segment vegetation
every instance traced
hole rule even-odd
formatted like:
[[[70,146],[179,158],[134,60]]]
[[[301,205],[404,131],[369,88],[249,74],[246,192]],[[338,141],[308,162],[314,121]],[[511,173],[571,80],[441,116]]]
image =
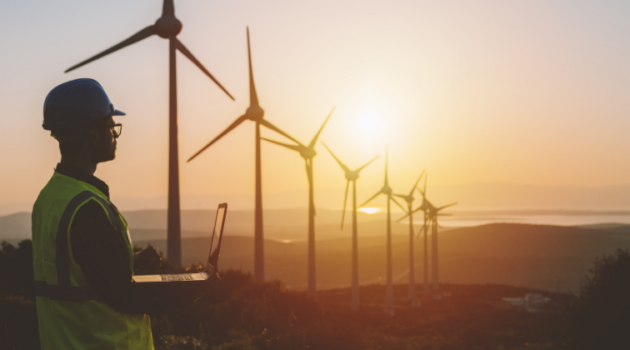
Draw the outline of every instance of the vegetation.
[[[396,285],[394,291],[396,314],[393,318],[384,314],[384,286],[372,285],[361,288],[362,309],[358,312],[349,311],[350,291],[345,289],[320,291],[316,299],[305,293],[285,289],[279,282],[255,283],[250,276],[239,271],[222,271],[222,282],[216,285],[209,295],[188,306],[173,309],[151,317],[156,349],[207,349],[211,350],[246,349],[561,349],[568,339],[571,350],[587,343],[593,337],[591,329],[597,323],[613,324],[624,314],[618,312],[630,303],[630,252],[619,251],[612,255],[605,255],[597,260],[579,298],[575,299],[569,295],[539,292],[553,300],[546,312],[532,313],[505,308],[500,298],[522,296],[532,291],[528,288],[499,285],[444,285],[444,290],[453,294],[438,301],[425,296],[419,309],[410,309],[406,285]],[[37,324],[34,300],[28,289],[32,276],[31,241],[22,241],[16,246],[3,244],[0,251],[0,348],[17,349],[33,349],[38,347]],[[160,272],[196,271],[199,266],[184,268],[165,264]],[[603,327],[603,333],[610,335],[610,327]]]
[[[583,285],[579,298],[573,304],[568,314],[570,327],[568,337],[572,349],[630,349],[630,340],[627,335],[627,331],[630,327],[630,250],[619,249],[614,254],[606,254],[596,259],[588,277]]]
[[[19,243],[17,247],[3,242],[0,247],[0,348],[15,349],[39,349],[39,341],[35,303],[30,290],[30,283],[33,279],[32,248],[31,240],[24,240]]]

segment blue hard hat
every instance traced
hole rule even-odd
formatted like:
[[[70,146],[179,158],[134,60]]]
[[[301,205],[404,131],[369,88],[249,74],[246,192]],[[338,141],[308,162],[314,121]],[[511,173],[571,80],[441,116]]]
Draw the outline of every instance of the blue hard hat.
[[[47,96],[44,103],[44,121],[42,126],[46,130],[57,130],[86,124],[110,116],[121,116],[126,114],[114,108],[103,88],[96,80],[86,78],[82,78],[63,83],[57,86],[50,91]]]

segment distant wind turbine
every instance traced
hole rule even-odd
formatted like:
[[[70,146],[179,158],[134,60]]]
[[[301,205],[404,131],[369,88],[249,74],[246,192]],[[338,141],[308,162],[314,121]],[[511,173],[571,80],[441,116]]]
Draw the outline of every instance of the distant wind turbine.
[[[245,114],[239,117],[221,133],[187,160],[190,162],[224,136],[233,130],[242,123],[247,120],[255,122],[255,190],[255,229],[254,236],[255,240],[254,245],[254,278],[259,281],[264,281],[265,277],[264,268],[264,245],[263,222],[262,199],[261,158],[260,143],[261,145],[260,124],[284,136],[299,145],[299,142],[263,118],[264,116],[264,110],[260,107],[253,76],[249,32],[247,27],[247,36],[249,67],[249,79],[250,105],[247,109]]]
[[[315,252],[315,228],[314,219],[316,212],[314,202],[313,163],[313,159],[317,154],[315,147],[317,141],[324,127],[335,109],[334,107],[316,134],[307,147],[299,142],[295,145],[288,144],[265,138],[260,138],[264,140],[298,152],[305,162],[306,171],[309,185],[309,198],[308,221],[308,290],[312,295],[316,295],[316,275]]]
[[[421,194],[423,199],[421,206],[398,220],[399,221],[416,212],[420,211],[424,211],[424,224],[419,234],[424,231],[424,293],[428,295],[428,242],[427,238],[429,231],[431,231],[432,239],[432,250],[431,254],[432,260],[432,281],[434,292],[439,292],[439,274],[438,239],[438,216],[446,216],[450,214],[441,214],[440,211],[457,204],[457,202],[440,207],[435,207],[426,197],[428,173],[425,177],[424,187],[423,190],[416,188]]]
[[[353,193],[352,194],[352,291],[351,306],[352,310],[357,311],[359,307],[359,288],[358,265],[358,240],[356,195],[356,181],[359,177],[360,171],[376,160],[379,156],[376,157],[357,169],[353,171],[338,159],[328,147],[322,141],[322,143],[343,170],[347,181],[344,199],[341,224],[341,230],[343,230],[347,199],[350,182],[352,182]]]
[[[386,154],[385,174],[383,187],[374,195],[360,206],[358,207],[363,207],[378,196],[382,194],[387,196],[387,247],[386,262],[387,276],[386,299],[386,313],[394,316],[393,299],[393,287],[392,264],[391,228],[391,203],[392,201],[400,207],[404,212],[405,210],[395,199],[392,194],[394,190],[389,186],[388,175],[388,150]]]
[[[176,37],[182,30],[182,24],[175,16],[174,4],[173,0],[164,0],[162,15],[154,24],[147,27],[125,40],[94,56],[71,67],[65,71],[67,73],[89,63],[116,51],[154,35],[156,35],[169,40],[169,161],[168,194],[167,247],[167,258],[176,264],[181,265],[181,232],[180,209],[179,174],[178,141],[176,62],[176,49],[190,60],[222,90],[233,100],[235,100],[229,93],[194,56]]]
[[[408,195],[398,194],[393,194],[396,196],[401,198],[405,200],[407,204],[407,211],[409,218],[409,296],[412,306],[420,306],[418,301],[415,298],[415,274],[414,245],[415,236],[413,226],[413,213],[412,206],[415,199],[413,195],[418,184],[425,172],[424,169],[421,174],[412,188]]]
[[[439,292],[439,267],[438,244],[438,216],[443,216],[447,214],[439,214],[442,210],[457,204],[457,202],[453,203],[443,206],[437,208],[426,199],[425,192],[420,192],[423,196],[423,202],[425,199],[428,207],[426,212],[429,224],[432,230],[432,281],[434,294],[435,293]]]

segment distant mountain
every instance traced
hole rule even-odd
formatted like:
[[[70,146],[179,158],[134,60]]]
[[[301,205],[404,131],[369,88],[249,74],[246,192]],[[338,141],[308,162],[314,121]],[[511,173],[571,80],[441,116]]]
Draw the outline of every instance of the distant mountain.
[[[456,185],[433,185],[429,184],[429,198],[437,204],[445,204],[457,201],[459,210],[485,210],[496,209],[505,210],[541,209],[598,210],[630,210],[630,184],[624,185],[591,187],[526,185],[506,183],[475,183]],[[182,200],[182,209],[213,209],[219,202],[229,202],[232,209],[245,210],[253,210],[254,202],[254,195],[183,195]],[[266,210],[273,210],[304,207],[307,202],[307,189],[297,189],[290,191],[273,194],[265,194],[263,198]],[[150,208],[166,208],[166,195],[140,198],[122,197],[113,198],[118,207],[127,210],[134,210]],[[315,188],[315,197],[318,208],[340,210],[343,203],[343,188],[320,188]],[[359,203],[365,200],[374,190],[364,191],[361,187],[358,199]]]
[[[433,185],[429,184],[429,198],[436,204],[447,204],[455,201],[459,202],[458,210],[493,210],[554,209],[583,210],[630,210],[630,184],[623,185],[590,187],[568,186],[549,186],[503,183],[474,183],[455,185]],[[212,209],[222,202],[229,202],[231,210],[254,210],[254,195],[181,195],[181,208],[187,210]],[[264,210],[277,210],[307,207],[308,194],[306,188],[277,193],[263,195]],[[124,211],[151,209],[166,209],[167,203],[166,195],[160,196],[130,197],[115,196],[112,198],[117,207]],[[343,203],[344,188],[323,188],[319,186],[315,190],[317,208],[340,210]],[[0,198],[0,216],[20,211],[30,211],[32,207],[31,199],[7,202]],[[375,189],[368,189],[360,186],[357,200],[362,203]]]
[[[441,280],[456,283],[495,283],[524,286],[546,290],[577,293],[595,258],[605,253],[610,253],[619,248],[630,248],[630,224],[602,224],[577,227],[565,226],[510,224],[503,223],[441,230],[439,242]],[[302,289],[306,287],[306,228],[304,215],[298,209],[266,212],[265,248],[266,270],[269,279],[278,279],[295,288]],[[339,212],[318,210],[318,219],[323,223],[317,226],[316,260],[319,289],[349,286],[351,246],[349,225],[341,232],[339,228]],[[360,278],[362,284],[381,283],[385,276],[385,221],[382,217],[363,215],[359,224]],[[253,264],[252,212],[232,211],[226,226],[220,267],[251,271]],[[183,211],[183,260],[186,265],[206,261],[209,247],[209,232],[207,228],[214,216],[212,211]],[[131,226],[131,236],[136,245],[144,246],[150,243],[165,252],[166,246],[165,211],[125,212]],[[393,263],[395,283],[404,283],[408,278],[408,227],[405,223],[393,224]],[[0,218],[0,240],[8,240],[12,243],[30,236],[30,213],[17,213]],[[415,239],[417,281],[422,281],[422,239]]]
[[[600,225],[627,225],[622,223],[616,224],[606,224],[610,222],[623,222],[630,223],[630,211],[544,210],[459,210],[455,207],[448,211],[455,215],[442,218],[441,222],[445,227],[474,226],[494,222],[527,223],[538,223],[571,225],[584,222],[597,223],[593,228],[601,228],[608,227]],[[264,214],[265,238],[284,240],[301,240],[306,238],[307,216],[307,208],[295,208],[291,209],[266,210]],[[138,230],[145,230],[144,235],[150,234],[156,237],[165,237],[166,223],[166,210],[153,209],[122,212],[129,223],[133,238]],[[350,211],[346,213],[346,231],[340,232],[341,211],[318,208],[316,218],[316,239],[324,239],[349,235],[351,222]],[[214,224],[216,210],[182,210],[182,228],[184,237],[194,237],[210,231]],[[0,217],[0,239],[22,239],[30,237],[30,213],[22,212]],[[235,210],[230,207],[226,224],[227,234],[247,236],[253,235],[254,213],[250,210]],[[359,212],[357,217],[361,228],[366,223],[372,221],[384,227],[386,214],[382,211],[371,215]],[[393,221],[404,215],[400,212],[392,212]],[[415,216],[416,224],[421,224],[421,216]],[[622,226],[617,230],[625,230]]]
[[[31,234],[31,213],[25,212],[21,212],[13,214],[0,217],[0,240],[5,239],[23,239],[30,238]]]
[[[474,227],[445,230],[440,234],[440,277],[443,282],[472,284],[491,283],[514,285],[553,291],[577,293],[595,258],[606,253],[611,253],[619,248],[630,248],[630,232],[622,233],[606,230],[540,225],[506,224],[493,224]],[[300,289],[306,288],[306,241],[286,242],[267,240],[265,244],[266,276],[270,279],[280,279],[287,285]],[[349,234],[338,238],[324,239],[317,241],[316,254],[318,289],[349,287],[351,272],[351,242]],[[359,241],[360,280],[362,284],[384,283],[385,275],[385,243],[384,226],[377,222],[363,224]],[[253,266],[253,237],[226,236],[222,244],[220,267],[251,271]],[[395,283],[406,283],[408,279],[408,237],[405,233],[406,226],[397,225],[393,237],[393,264]],[[210,239],[206,237],[183,238],[183,258],[185,265],[206,261]],[[416,281],[422,284],[422,239],[415,239]],[[139,245],[153,244],[160,250],[165,251],[165,239],[146,241],[135,241]]]
[[[307,208],[298,208],[297,209],[267,210],[264,216],[265,232],[267,237],[275,239],[293,239],[306,234],[307,218]],[[167,225],[166,218],[166,210],[150,210],[124,211],[123,215],[128,222],[133,237],[136,230],[143,230],[142,235],[165,235]],[[183,236],[198,236],[211,231],[214,224],[216,210],[183,210],[181,214]],[[23,212],[0,217],[0,239],[25,239],[31,237],[31,214]],[[230,234],[247,236],[253,235],[254,215],[253,211],[237,210],[229,209],[226,221],[226,229]],[[339,233],[339,226],[341,218],[341,211],[318,209],[316,219],[317,226],[326,225],[336,226],[335,234]],[[385,215],[381,213],[370,215],[359,213],[358,218],[359,222],[382,219]],[[346,223],[350,224],[349,211],[346,218]],[[350,226],[346,226],[346,232],[350,231]],[[298,239],[305,239],[304,236]]]

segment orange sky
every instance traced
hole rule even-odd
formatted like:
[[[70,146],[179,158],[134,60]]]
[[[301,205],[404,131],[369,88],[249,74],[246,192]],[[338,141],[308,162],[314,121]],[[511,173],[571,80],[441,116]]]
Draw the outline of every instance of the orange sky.
[[[320,137],[352,168],[379,154],[383,156],[363,173],[359,185],[365,198],[382,185],[385,147],[389,145],[392,188],[407,191],[423,168],[429,171],[432,184],[444,186],[483,182],[590,187],[630,183],[629,105],[630,77],[628,40],[630,36],[630,5],[621,1],[443,1],[439,2],[395,1],[181,1],[175,0],[176,14],[185,26],[179,38],[237,99],[234,103],[182,56],[178,55],[180,158],[186,159],[245,111],[248,104],[245,26],[250,25],[256,84],[267,119],[305,143],[309,142],[333,106],[338,108]],[[34,0],[0,4],[0,46],[14,48],[0,57],[0,96],[5,130],[0,145],[3,166],[0,175],[0,204],[32,202],[59,159],[56,144],[41,127],[42,105],[46,93],[59,82],[81,77],[94,77],[104,85],[116,107],[129,115],[118,120],[124,124],[117,161],[100,166],[96,174],[110,184],[115,195],[133,197],[166,195],[167,145],[167,42],[155,36],[65,75],[64,69],[120,41],[156,20],[161,10],[161,1],[88,3],[78,0],[55,3]],[[181,194],[218,195],[253,194],[254,124],[245,123],[190,164],[181,163]],[[265,144],[263,148],[263,181],[266,194],[307,188],[302,158],[288,150]],[[315,160],[315,181],[318,188],[344,188],[343,173],[320,145]]]

